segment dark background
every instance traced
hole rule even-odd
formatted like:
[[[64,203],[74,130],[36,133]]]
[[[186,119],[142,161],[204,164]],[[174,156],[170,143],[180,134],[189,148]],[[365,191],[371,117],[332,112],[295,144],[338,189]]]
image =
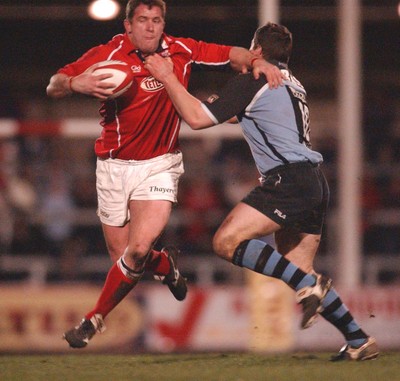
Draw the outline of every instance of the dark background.
[[[45,90],[49,77],[60,67],[69,62],[74,60],[91,47],[108,41],[112,36],[123,31],[122,21],[125,1],[121,1],[122,9],[120,17],[112,21],[103,22],[91,20],[87,17],[85,8],[89,1],[68,0],[38,1],[15,1],[1,0],[0,5],[0,74],[0,87],[9,88],[23,98],[45,97]],[[294,50],[291,62],[291,69],[301,77],[308,90],[324,97],[333,97],[336,89],[337,19],[337,9],[338,1],[294,0],[282,0],[280,13],[281,23],[287,26],[294,35]],[[167,2],[167,19],[166,32],[176,36],[183,36],[213,42],[248,47],[254,31],[258,25],[258,1],[216,0],[175,0]],[[399,38],[399,18],[397,14],[397,1],[381,0],[377,1],[363,0],[362,5],[363,22],[362,35],[362,49],[364,86],[375,86],[388,88],[398,96],[400,59]],[[1,7],[12,6],[15,12],[11,15],[1,11]],[[192,82],[192,88],[197,86],[196,75]]]

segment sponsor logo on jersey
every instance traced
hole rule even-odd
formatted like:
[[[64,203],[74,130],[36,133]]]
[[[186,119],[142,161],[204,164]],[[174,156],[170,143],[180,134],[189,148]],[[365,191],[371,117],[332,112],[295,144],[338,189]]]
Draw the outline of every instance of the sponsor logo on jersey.
[[[157,80],[152,76],[149,76],[142,80],[141,84],[140,82],[140,87],[144,90],[150,92],[154,92],[158,91],[164,87],[162,83]]]
[[[131,69],[133,73],[137,73],[141,72],[141,66],[139,65],[133,65],[132,64]]]

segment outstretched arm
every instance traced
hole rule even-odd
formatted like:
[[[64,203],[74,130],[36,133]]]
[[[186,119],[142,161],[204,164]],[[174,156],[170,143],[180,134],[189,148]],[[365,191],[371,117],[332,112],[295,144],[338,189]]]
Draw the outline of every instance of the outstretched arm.
[[[260,56],[254,54],[248,50],[244,48],[240,47],[232,47],[229,56],[231,63],[232,68],[237,71],[245,73],[252,69],[254,78],[258,79],[261,74],[265,75],[268,81],[270,88],[276,88],[283,84],[284,76],[278,67],[268,62]]]
[[[193,129],[201,129],[216,125],[207,114],[201,105],[201,101],[191,95],[179,81],[173,72],[173,64],[171,60],[163,58],[157,54],[148,56],[145,61],[145,68],[158,80],[163,83],[166,90],[177,111],[189,126]]]

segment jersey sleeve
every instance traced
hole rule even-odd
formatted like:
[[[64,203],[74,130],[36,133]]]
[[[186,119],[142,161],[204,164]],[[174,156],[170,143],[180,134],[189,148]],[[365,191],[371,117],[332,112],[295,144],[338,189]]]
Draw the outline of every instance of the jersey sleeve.
[[[101,46],[94,47],[89,50],[85,53],[79,58],[75,61],[66,65],[62,68],[56,72],[64,74],[71,76],[75,76],[80,74],[84,72],[88,68],[94,64],[101,61],[106,60],[109,54],[109,51],[105,49],[105,45],[99,45]]]
[[[197,41],[193,39],[188,38],[181,41],[190,49],[191,54],[191,58],[194,64],[210,67],[214,69],[223,68],[228,67],[230,62],[229,55],[230,51],[232,47],[230,46],[211,43],[207,43],[202,41]]]
[[[214,122],[221,123],[243,112],[253,99],[261,88],[267,84],[265,77],[261,76],[258,80],[254,79],[252,72],[247,74],[240,74],[232,78],[217,95],[213,95],[206,101],[202,103],[203,108]]]

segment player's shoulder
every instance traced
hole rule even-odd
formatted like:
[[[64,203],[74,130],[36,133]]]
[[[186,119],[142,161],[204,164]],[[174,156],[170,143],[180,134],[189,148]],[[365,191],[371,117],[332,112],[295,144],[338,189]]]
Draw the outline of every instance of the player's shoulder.
[[[184,49],[189,49],[189,50],[194,46],[199,43],[198,41],[192,38],[186,37],[177,37],[165,34],[163,36],[163,43],[169,46],[169,48]]]
[[[225,47],[225,45],[216,44],[207,42],[201,40],[197,40],[193,38],[189,37],[177,37],[165,34],[163,36],[163,40],[165,44],[169,45],[170,48],[175,46],[176,48],[180,49],[184,49],[187,51],[191,51],[205,46],[210,47],[218,46],[219,47]],[[226,48],[231,48],[230,46],[226,46]]]
[[[99,54],[104,56],[107,57],[111,52],[116,50],[116,48],[121,48],[122,45],[126,42],[123,34],[119,34],[114,36],[110,40],[106,42],[93,47],[87,51],[85,55],[86,57],[95,55],[99,55]]]
[[[249,87],[253,89],[259,89],[266,85],[267,81],[266,77],[262,74],[261,73],[258,79],[256,79],[251,71],[247,73],[240,73],[234,76],[231,80],[232,83],[236,83],[237,86],[244,86],[248,88]]]
[[[116,35],[115,35],[106,43],[103,46],[115,49],[115,48],[120,47],[124,45],[131,44],[129,41],[129,40],[126,35],[126,34],[121,33]]]

